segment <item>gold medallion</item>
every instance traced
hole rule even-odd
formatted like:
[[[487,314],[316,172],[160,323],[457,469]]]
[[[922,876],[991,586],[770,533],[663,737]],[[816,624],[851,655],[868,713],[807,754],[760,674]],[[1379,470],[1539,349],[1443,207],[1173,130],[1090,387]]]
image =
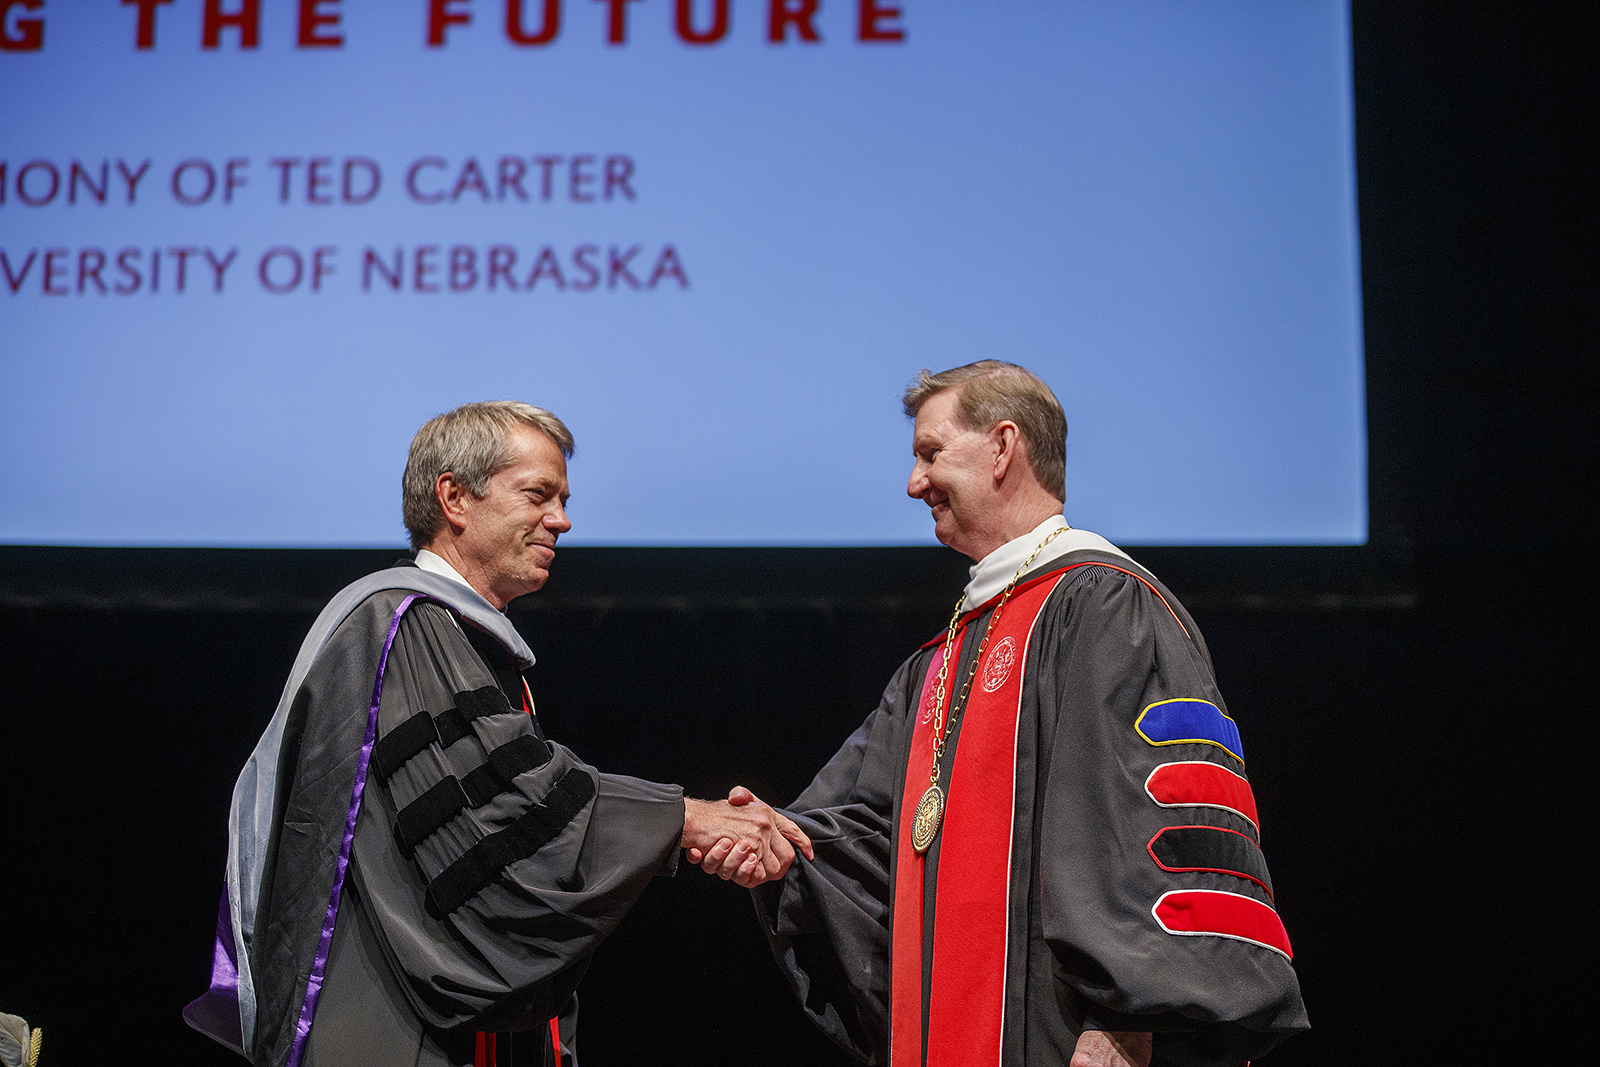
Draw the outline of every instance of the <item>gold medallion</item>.
[[[925,853],[932,844],[941,823],[944,800],[942,790],[936,785],[932,785],[923,795],[915,811],[912,828],[912,842],[914,850],[918,853]]]

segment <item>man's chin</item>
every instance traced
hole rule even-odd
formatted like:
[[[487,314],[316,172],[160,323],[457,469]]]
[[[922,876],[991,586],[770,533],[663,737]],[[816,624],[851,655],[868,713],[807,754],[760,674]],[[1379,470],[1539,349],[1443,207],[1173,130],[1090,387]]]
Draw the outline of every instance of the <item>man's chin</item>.
[[[974,554],[969,544],[952,522],[946,521],[938,521],[935,526],[935,536],[940,543],[977,562],[980,557]]]
[[[547,567],[534,567],[522,574],[515,585],[517,590],[511,600],[530,594],[539,590],[545,585],[549,577],[549,571]]]

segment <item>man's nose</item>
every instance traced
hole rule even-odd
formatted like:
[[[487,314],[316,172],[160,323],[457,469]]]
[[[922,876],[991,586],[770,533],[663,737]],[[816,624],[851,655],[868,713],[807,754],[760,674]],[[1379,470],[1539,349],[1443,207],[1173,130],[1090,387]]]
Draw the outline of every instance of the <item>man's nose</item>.
[[[908,481],[906,489],[908,496],[919,499],[928,486],[928,480],[924,464],[919,461],[914,465]]]
[[[572,525],[563,507],[559,505],[546,516],[544,525],[556,533],[564,533],[570,530]]]

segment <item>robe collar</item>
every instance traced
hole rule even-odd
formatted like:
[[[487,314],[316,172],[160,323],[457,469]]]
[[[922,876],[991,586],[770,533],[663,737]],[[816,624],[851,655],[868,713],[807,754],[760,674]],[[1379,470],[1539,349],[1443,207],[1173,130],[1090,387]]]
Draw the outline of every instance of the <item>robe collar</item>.
[[[1088,531],[1071,528],[1062,515],[1053,515],[1027,533],[996,548],[969,569],[970,579],[965,591],[964,611],[974,610],[1000,595],[1019,567],[1050,532],[1058,528],[1064,530],[1040,554],[1030,567],[1027,574],[1039,573],[1055,560],[1069,552],[1091,550],[1114,555],[1132,561],[1127,555],[1100,535]]]
[[[437,574],[471,588],[470,584],[460,574],[457,570],[442,557],[428,549],[422,549],[417,552],[415,559],[416,566],[422,570]]]

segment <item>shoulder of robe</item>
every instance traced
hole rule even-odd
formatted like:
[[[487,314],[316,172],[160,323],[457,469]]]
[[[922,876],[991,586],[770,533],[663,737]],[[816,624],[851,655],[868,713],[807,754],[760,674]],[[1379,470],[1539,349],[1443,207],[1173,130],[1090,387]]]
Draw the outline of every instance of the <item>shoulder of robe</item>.
[[[1126,612],[1144,614],[1157,630],[1168,631],[1188,639],[1209,660],[1209,654],[1195,622],[1174,594],[1149,572],[1127,560],[1093,559],[1069,565],[1061,576],[1061,581],[1045,608],[1047,612],[1072,614],[1086,612]]]
[[[303,668],[297,666],[296,673],[303,670],[306,678],[322,675],[331,668],[343,673],[361,662],[372,668],[380,658],[391,629],[398,631],[395,615],[407,597],[415,595],[413,591],[392,588],[377,590],[347,608],[337,622],[320,617],[305,640],[311,648],[302,647],[301,658],[310,653],[310,658]],[[404,614],[411,615],[419,605],[414,605]],[[334,608],[332,602],[325,613]],[[370,687],[371,678],[364,683]]]
[[[401,588],[389,588],[376,591],[356,605],[334,631],[324,649],[346,640],[375,641],[380,651],[383,642],[404,632],[439,647],[448,646],[454,651],[474,653],[462,627],[469,625],[448,605],[420,591]],[[410,597],[419,598],[396,618],[402,604]]]
[[[329,638],[329,644],[353,633],[367,634],[375,627],[380,627],[385,632],[395,621],[395,616],[401,605],[409,597],[427,596],[419,591],[402,588],[382,588],[374,591],[350,607],[344,617],[335,626]],[[430,601],[422,601],[409,607],[402,618],[413,615]]]

